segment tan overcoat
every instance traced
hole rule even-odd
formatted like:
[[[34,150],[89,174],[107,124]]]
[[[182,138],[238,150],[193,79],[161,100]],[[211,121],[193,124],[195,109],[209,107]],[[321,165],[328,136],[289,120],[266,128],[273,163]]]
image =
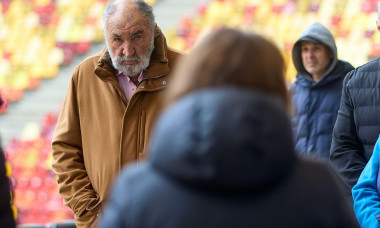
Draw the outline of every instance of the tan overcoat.
[[[167,47],[165,37],[158,28],[155,37],[155,49],[152,54],[150,64],[143,79],[139,84],[135,93],[128,102],[119,84],[107,48],[101,53],[92,56],[86,59],[74,70],[56,127],[52,143],[52,152],[53,158],[52,167],[57,176],[59,191],[64,200],[65,204],[73,210],[77,227],[93,227],[115,178],[119,173],[124,165],[143,158],[145,154],[148,138],[161,107],[161,103],[166,86],[167,87],[169,74],[180,54]]]

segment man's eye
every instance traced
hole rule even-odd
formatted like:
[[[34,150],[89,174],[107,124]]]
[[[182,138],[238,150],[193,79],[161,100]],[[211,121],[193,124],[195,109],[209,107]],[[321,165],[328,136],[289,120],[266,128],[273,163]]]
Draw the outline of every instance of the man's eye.
[[[116,42],[120,42],[122,40],[119,38],[114,38],[115,43]]]
[[[136,40],[141,39],[143,37],[140,35],[136,35],[138,36],[134,36],[133,39]]]

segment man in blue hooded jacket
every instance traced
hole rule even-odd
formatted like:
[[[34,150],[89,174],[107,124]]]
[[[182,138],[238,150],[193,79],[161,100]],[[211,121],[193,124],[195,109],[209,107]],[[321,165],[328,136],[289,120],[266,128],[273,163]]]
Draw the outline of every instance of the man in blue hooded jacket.
[[[292,55],[294,65],[298,73],[295,82],[291,87],[292,101],[292,125],[295,143],[295,149],[298,153],[305,154],[311,154],[322,158],[328,161],[330,152],[330,148],[333,128],[336,120],[340,103],[343,79],[348,72],[354,69],[352,65],[337,58],[337,49],[333,35],[326,27],[319,23],[315,23],[306,29],[293,46]]]

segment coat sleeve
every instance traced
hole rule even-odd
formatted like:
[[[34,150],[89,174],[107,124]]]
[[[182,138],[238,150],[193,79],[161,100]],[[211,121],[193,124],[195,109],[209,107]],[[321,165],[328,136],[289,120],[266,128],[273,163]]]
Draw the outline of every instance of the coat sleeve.
[[[354,208],[356,216],[359,222],[362,227],[380,227],[380,223],[378,222],[377,218],[380,214],[380,196],[377,187],[377,181],[379,168],[380,142],[380,137],[376,144],[371,158],[365,167],[356,185],[353,187],[352,192],[354,203]]]
[[[85,168],[82,146],[81,132],[80,123],[76,80],[77,72],[75,70],[64,100],[59,118],[57,123],[52,142],[52,167],[57,177],[60,193],[63,198],[65,204],[71,208],[75,214],[76,218],[86,215],[85,217],[94,217],[97,215],[100,205],[100,201],[99,197],[93,188]]]
[[[351,95],[347,85],[354,72],[353,70],[344,78],[340,107],[334,128],[330,153],[330,160],[332,165],[340,175],[344,181],[351,189],[356,183],[360,175],[366,164],[366,161],[364,157],[364,149],[357,135],[353,112],[354,108],[352,102]]]

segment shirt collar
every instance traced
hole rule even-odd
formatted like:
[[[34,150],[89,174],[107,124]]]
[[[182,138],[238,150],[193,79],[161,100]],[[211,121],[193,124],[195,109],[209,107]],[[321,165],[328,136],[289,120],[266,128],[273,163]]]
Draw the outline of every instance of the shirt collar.
[[[119,76],[122,77],[124,76],[127,77],[128,81],[130,81],[130,77],[124,74],[122,71],[118,70],[118,72],[116,76],[119,77]],[[138,79],[138,81],[141,82],[143,78],[146,73],[146,70],[144,70],[139,74]]]

